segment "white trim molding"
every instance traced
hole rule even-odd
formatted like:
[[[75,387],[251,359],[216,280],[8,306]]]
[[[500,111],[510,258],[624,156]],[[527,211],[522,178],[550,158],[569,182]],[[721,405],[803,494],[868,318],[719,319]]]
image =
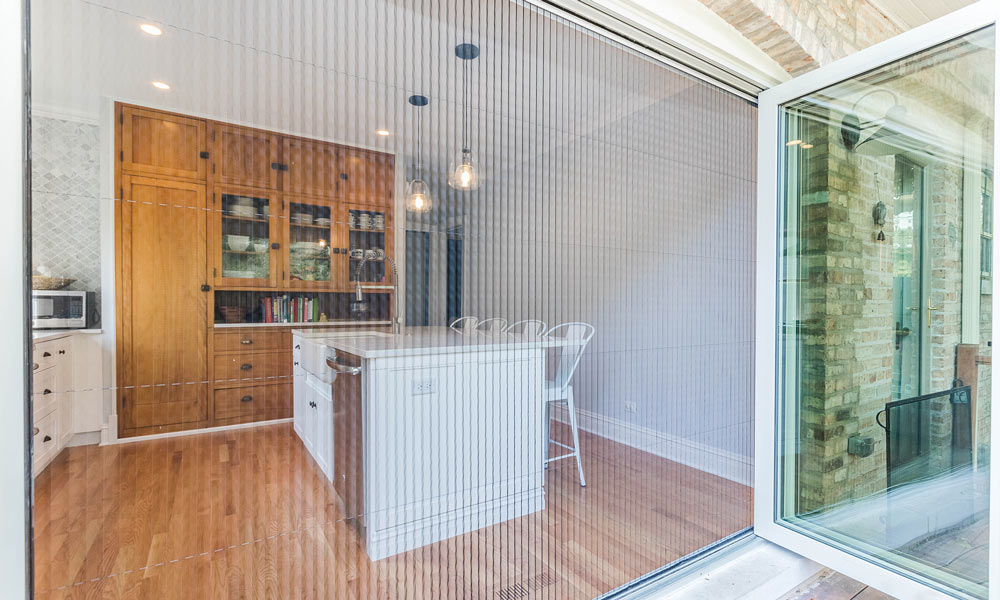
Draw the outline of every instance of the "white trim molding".
[[[27,329],[28,315],[27,254],[26,189],[29,163],[26,151],[26,103],[28,90],[25,86],[27,39],[27,1],[0,1],[0,55],[5,56],[0,62],[0,81],[4,82],[0,96],[0,130],[3,141],[0,151],[0,180],[4,185],[0,231],[5,250],[0,254],[0,279],[12,287],[11,292],[0,295],[0,327],[5,341],[0,347],[0,376],[8,393],[0,411],[0,457],[0,484],[3,490],[0,499],[0,578],[4,582],[5,598],[29,598],[30,575],[28,530],[31,473],[30,438],[32,423],[27,409],[30,361],[30,333]]]
[[[904,58],[915,53],[995,23],[997,11],[994,1],[982,1],[763,92],[759,98],[757,249],[755,359],[755,459],[754,530],[762,537],[894,596],[909,599],[950,598],[929,580],[918,580],[919,574],[907,573],[872,556],[837,544],[834,540],[799,529],[777,518],[779,452],[795,452],[795,434],[779,440],[777,384],[778,237],[780,190],[779,154],[782,148],[779,126],[779,110],[782,105],[827,87]],[[994,582],[1000,581],[997,530],[995,525],[991,530],[991,575]],[[998,494],[992,494],[991,523],[999,523]],[[999,469],[992,469],[993,490],[1000,489]],[[990,599],[1000,599],[1000,585],[993,585],[990,591]],[[1000,421],[994,412],[992,425],[995,429]],[[994,336],[998,330],[994,319]]]
[[[751,487],[753,470],[752,457],[712,447],[684,437],[669,434],[637,424],[587,410],[576,408],[579,429],[595,435],[665,459]],[[553,419],[568,425],[568,415],[566,405],[555,405],[552,412]]]

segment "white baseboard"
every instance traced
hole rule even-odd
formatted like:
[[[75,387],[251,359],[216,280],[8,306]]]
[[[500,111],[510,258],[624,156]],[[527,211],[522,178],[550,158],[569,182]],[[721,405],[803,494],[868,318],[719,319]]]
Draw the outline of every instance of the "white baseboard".
[[[98,431],[94,431],[92,432],[87,432],[77,433],[73,435],[67,444],[67,447],[71,447],[87,445],[95,445],[100,444],[101,440],[102,432]]]
[[[753,486],[753,469],[752,458],[712,447],[684,438],[668,434],[646,427],[590,411],[577,408],[578,427],[590,433],[723,478],[748,486]],[[569,423],[566,405],[555,405],[552,414],[553,418],[564,423]]]

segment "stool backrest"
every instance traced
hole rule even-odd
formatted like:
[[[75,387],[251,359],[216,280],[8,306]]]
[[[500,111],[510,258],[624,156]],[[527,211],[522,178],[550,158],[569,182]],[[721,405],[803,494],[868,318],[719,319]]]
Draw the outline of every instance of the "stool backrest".
[[[592,325],[580,322],[572,322],[554,326],[546,332],[546,336],[561,339],[572,343],[568,343],[555,349],[558,353],[553,380],[558,387],[562,389],[568,386],[579,363],[585,349],[590,340],[594,336],[595,329]]]

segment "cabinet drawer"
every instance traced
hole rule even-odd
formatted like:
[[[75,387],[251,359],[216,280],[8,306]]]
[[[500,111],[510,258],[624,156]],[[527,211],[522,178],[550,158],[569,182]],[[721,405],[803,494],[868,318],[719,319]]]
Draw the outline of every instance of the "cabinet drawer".
[[[291,352],[284,352],[266,352],[246,354],[215,355],[214,360],[214,367],[215,387],[220,388],[254,385],[269,383],[291,383]]]
[[[292,389],[291,384],[278,384],[235,388],[218,390],[214,391],[215,405],[215,419],[223,419],[268,413],[268,418],[285,418],[291,415],[290,409]]]
[[[44,370],[38,371],[33,375],[33,388],[32,392],[33,412],[35,420],[37,420],[52,412],[56,405],[57,392],[57,379],[56,375],[58,370],[54,368],[49,368]]]
[[[59,421],[57,412],[53,412],[34,422],[33,449],[33,470],[35,474],[50,461],[57,451],[59,442]]]
[[[215,353],[228,352],[244,352],[268,350],[286,350],[290,349],[291,339],[290,332],[284,331],[247,329],[238,331],[214,332],[214,349]]]

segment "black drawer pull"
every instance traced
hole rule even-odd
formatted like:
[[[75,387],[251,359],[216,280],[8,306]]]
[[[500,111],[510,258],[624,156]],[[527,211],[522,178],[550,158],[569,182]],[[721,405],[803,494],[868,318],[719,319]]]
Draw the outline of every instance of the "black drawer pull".
[[[243,345],[251,345],[253,344],[253,340],[244,340],[246,339],[242,340],[239,342]]]
[[[240,370],[246,371],[250,370],[254,367],[249,363],[245,363],[240,366]]]
[[[246,395],[241,398],[241,402],[246,403],[252,402],[253,398],[251,395]]]
[[[42,395],[48,395],[52,393],[51,389],[45,388],[42,393]]]
[[[41,430],[37,427],[34,427],[33,430],[33,435],[37,435],[40,431]]]
[[[294,347],[295,350],[300,349],[300,344],[296,344]]]
[[[51,354],[47,351],[45,353],[44,351],[42,357],[51,357]]]
[[[48,442],[52,440],[51,436],[46,435],[43,439],[43,442]]]
[[[66,354],[66,350],[59,350],[57,354],[64,355]]]

